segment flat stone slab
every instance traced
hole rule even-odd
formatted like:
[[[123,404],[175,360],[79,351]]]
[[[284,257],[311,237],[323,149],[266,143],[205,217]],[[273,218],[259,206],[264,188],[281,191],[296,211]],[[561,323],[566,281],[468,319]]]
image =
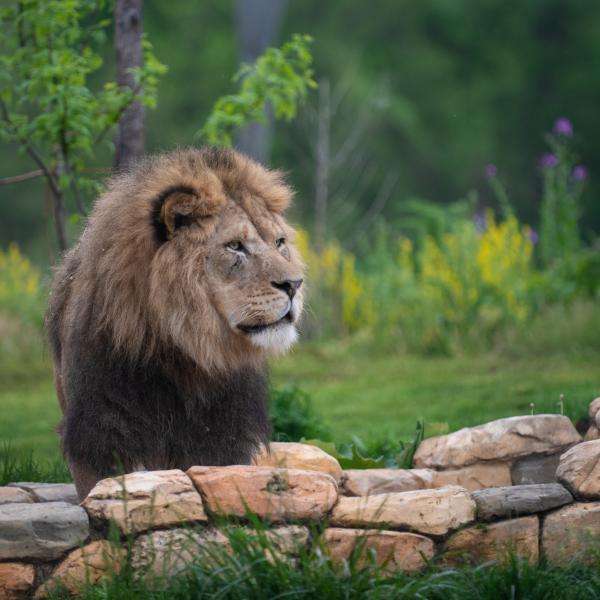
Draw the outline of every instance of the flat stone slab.
[[[457,469],[453,469],[440,471],[433,471],[432,480],[432,487],[436,488],[451,485],[456,485],[472,491],[501,486],[507,486],[512,484],[510,466],[506,463],[484,462],[480,462]]]
[[[181,470],[167,470],[163,471],[137,472],[114,478],[109,478],[99,481],[82,503],[92,519],[105,522],[113,519],[123,533],[138,532],[153,528],[159,528],[177,524],[181,522],[206,522],[207,518],[201,499],[188,477]]]
[[[546,511],[571,503],[573,498],[569,491],[559,484],[539,484],[535,485],[523,485],[493,488],[472,492],[472,496],[477,506],[477,518],[483,520],[492,520],[502,518],[509,518]]]
[[[25,490],[20,488],[8,486],[0,487],[0,505],[14,503],[33,503],[35,500],[32,494]]]
[[[3,600],[22,600],[29,598],[34,585],[35,577],[35,571],[33,565],[17,563],[0,563],[0,598]]]
[[[517,485],[552,483],[557,481],[556,472],[559,463],[561,452],[549,455],[533,455],[524,457],[515,461],[512,466],[511,470],[512,484]]]
[[[543,553],[549,561],[560,564],[576,559],[596,564],[597,554],[600,550],[600,502],[592,502],[588,503],[576,503],[562,508],[546,516],[543,523],[541,546]]]
[[[329,474],[339,483],[342,474],[342,470],[338,461],[333,457],[318,447],[309,444],[281,442],[270,442],[268,451],[266,450],[255,459],[255,465],[263,467],[272,467],[320,471]]]
[[[63,502],[8,504],[0,506],[0,560],[29,559],[54,560],[84,541],[89,536],[89,525],[87,513],[80,507]]]
[[[367,497],[341,497],[333,510],[330,522],[332,526],[353,528],[374,527],[382,526],[391,529],[407,529],[420,533],[440,536],[474,520],[476,505],[468,492],[464,488],[449,486],[444,488],[375,495]]]
[[[465,428],[450,434],[426,439],[420,444],[415,454],[415,466],[421,468],[426,467],[440,469],[457,468],[482,461],[503,461],[510,460],[534,453],[546,454],[555,453],[581,441],[581,437],[569,419],[561,415],[548,414],[511,417],[498,420],[473,428]]]
[[[260,517],[276,522],[299,519],[319,520],[324,517],[336,502],[338,494],[337,485],[333,477],[323,472],[294,469],[282,469],[252,466],[230,466],[226,467],[193,467],[187,471],[211,511],[227,516],[246,517],[249,511]]]
[[[429,469],[354,469],[344,470],[341,479],[341,492],[346,496],[367,496],[378,494],[401,492],[418,490],[432,487],[433,471]]]
[[[60,589],[66,589],[72,596],[80,596],[88,584],[94,585],[98,584],[104,579],[112,574],[120,572],[125,561],[126,551],[123,547],[116,547],[110,542],[106,540],[99,540],[72,551],[57,567],[47,581],[39,587],[34,596],[34,600],[45,598],[54,591]]]
[[[531,516],[484,525],[480,524],[458,531],[450,537],[445,546],[444,553],[445,562],[452,564],[495,561],[502,561],[508,558],[512,551],[522,558],[526,558],[535,563],[538,559],[539,521],[537,516]]]
[[[349,529],[332,527],[325,530],[322,539],[334,564],[339,564],[350,559],[353,552],[360,553],[359,561],[364,563],[367,552],[373,552],[376,564],[385,566],[386,570],[393,572],[412,572],[417,571],[425,567],[428,560],[432,560],[434,555],[434,544],[432,540],[424,536],[412,533],[381,530]]]
[[[48,483],[26,482],[9,483],[9,487],[17,487],[27,491],[32,494],[36,502],[53,502],[60,501],[75,504],[79,504],[79,500],[74,483]]]
[[[557,472],[557,478],[578,498],[591,500],[600,499],[600,440],[593,440],[576,445],[561,456]]]

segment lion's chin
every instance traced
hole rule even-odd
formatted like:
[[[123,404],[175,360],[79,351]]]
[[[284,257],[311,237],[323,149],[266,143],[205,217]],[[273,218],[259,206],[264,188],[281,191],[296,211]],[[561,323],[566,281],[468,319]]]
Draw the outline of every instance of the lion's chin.
[[[298,338],[298,333],[296,327],[290,323],[281,323],[276,326],[254,333],[248,336],[251,343],[273,354],[282,354],[288,351]]]

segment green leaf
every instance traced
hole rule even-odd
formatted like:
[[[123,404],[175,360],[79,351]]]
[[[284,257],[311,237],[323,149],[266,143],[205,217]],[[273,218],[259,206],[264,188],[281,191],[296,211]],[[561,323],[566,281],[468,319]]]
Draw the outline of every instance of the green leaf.
[[[320,448],[330,455],[337,459],[343,469],[366,469],[385,468],[385,463],[384,457],[370,458],[362,456],[354,444],[343,444],[338,447],[332,442],[326,442],[316,439],[302,440],[302,442],[308,444],[316,446]]]

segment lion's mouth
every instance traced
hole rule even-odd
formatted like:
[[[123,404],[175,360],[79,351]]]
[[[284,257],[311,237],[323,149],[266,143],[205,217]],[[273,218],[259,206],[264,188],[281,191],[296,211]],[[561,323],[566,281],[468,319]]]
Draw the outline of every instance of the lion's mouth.
[[[265,324],[257,324],[251,325],[239,324],[237,327],[243,332],[250,335],[260,333],[267,330],[275,328],[283,324],[289,324],[293,323],[293,316],[291,308],[283,317],[276,321],[271,323]]]

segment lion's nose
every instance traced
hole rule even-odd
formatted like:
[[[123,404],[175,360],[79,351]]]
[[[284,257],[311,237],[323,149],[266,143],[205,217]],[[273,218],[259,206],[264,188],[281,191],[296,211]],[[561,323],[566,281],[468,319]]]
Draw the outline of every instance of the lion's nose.
[[[290,299],[293,299],[297,291],[300,287],[304,279],[299,279],[297,280],[286,280],[282,282],[271,282],[272,286],[283,291],[288,295]]]

